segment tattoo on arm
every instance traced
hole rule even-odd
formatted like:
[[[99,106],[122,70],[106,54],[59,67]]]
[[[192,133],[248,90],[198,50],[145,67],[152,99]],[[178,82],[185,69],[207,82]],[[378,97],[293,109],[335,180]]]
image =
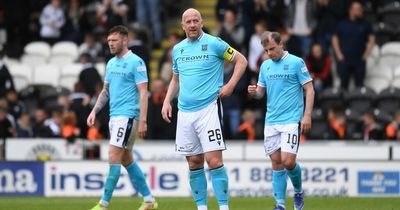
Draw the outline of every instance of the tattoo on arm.
[[[93,109],[93,110],[96,114],[105,106],[109,99],[109,85],[108,83],[104,83],[104,85],[103,89],[99,95],[99,96],[95,105]]]

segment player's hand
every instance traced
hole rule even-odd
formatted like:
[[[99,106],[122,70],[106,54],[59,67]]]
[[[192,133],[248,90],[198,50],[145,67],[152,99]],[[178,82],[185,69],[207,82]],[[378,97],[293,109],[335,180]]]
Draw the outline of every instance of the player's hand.
[[[146,136],[147,130],[147,122],[142,120],[139,120],[138,133],[139,137],[144,138]]]
[[[301,131],[302,133],[306,133],[310,131],[311,127],[311,116],[305,115],[301,121]]]
[[[249,85],[248,88],[248,93],[252,96],[254,96],[256,93],[257,85]]]
[[[162,115],[162,117],[166,122],[171,123],[171,120],[170,120],[172,116],[172,108],[170,103],[168,102],[164,102],[161,113]]]
[[[218,97],[221,98],[231,96],[234,90],[234,87],[230,86],[227,84],[223,86],[220,90],[218,94]]]
[[[96,114],[93,112],[91,112],[87,119],[87,125],[90,127],[92,127],[94,124],[96,118]]]

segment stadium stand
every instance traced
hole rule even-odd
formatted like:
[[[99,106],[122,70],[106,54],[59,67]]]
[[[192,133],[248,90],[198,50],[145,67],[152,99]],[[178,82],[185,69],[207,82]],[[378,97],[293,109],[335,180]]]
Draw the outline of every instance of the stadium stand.
[[[346,99],[347,107],[352,110],[356,110],[359,112],[364,113],[372,108],[373,108],[375,97],[376,99],[376,93],[371,88],[365,87],[360,87],[362,88],[357,88],[351,91],[346,95]]]
[[[76,63],[72,64],[66,65],[63,67],[62,67],[60,76],[59,85],[62,87],[68,88],[69,90],[73,90],[74,88],[74,86],[78,79],[80,73],[83,67],[82,64]]]
[[[33,80],[32,78],[33,84],[45,84],[49,85],[58,86],[59,79],[60,73],[59,67],[54,65],[48,64],[44,64],[46,65],[40,65],[35,67],[33,73]]]
[[[32,79],[33,72],[31,67],[29,65],[21,64],[17,64],[13,65],[9,65],[9,69],[11,74],[12,74],[16,90],[19,92],[20,91],[31,83]]]
[[[30,55],[40,55],[46,58],[46,59],[50,57],[51,51],[51,46],[47,43],[43,41],[35,41],[28,43],[24,48],[24,53]]]
[[[400,89],[398,88],[391,87],[383,90],[377,95],[376,100],[376,107],[380,110],[382,110],[388,113],[393,114],[397,111],[400,106]]]

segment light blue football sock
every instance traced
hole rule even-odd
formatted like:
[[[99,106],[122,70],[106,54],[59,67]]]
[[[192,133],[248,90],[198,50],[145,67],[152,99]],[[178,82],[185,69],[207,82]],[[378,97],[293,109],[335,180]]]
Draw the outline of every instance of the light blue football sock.
[[[273,170],[272,184],[274,193],[274,197],[276,201],[277,205],[279,205],[285,207],[286,199],[286,193],[287,183],[286,170],[282,170],[276,171],[278,170]]]
[[[197,206],[206,206],[207,204],[207,182],[204,170],[204,168],[194,170],[190,170],[190,183],[192,194]]]
[[[125,167],[129,175],[130,179],[131,182],[134,188],[144,197],[150,195],[150,190],[147,184],[146,179],[141,169],[135,160],[132,163]]]
[[[120,176],[120,172],[121,164],[110,164],[109,167],[109,173],[106,180],[105,186],[104,193],[101,199],[101,200],[107,202],[105,203],[109,203],[111,199],[112,195],[112,194]]]
[[[221,167],[215,169],[211,169],[210,171],[211,179],[213,187],[218,203],[220,206],[224,205],[228,205],[229,198],[228,185],[228,178],[225,167],[221,165]]]
[[[296,164],[295,168],[291,170],[287,170],[287,173],[290,178],[294,188],[294,192],[297,193],[303,192],[302,191],[302,175],[301,168],[299,164]]]

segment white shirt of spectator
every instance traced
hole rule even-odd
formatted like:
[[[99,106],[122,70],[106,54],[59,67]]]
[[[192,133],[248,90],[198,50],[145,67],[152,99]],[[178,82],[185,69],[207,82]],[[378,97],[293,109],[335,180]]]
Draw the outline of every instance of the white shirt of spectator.
[[[306,10],[307,0],[296,0],[296,4],[294,20],[293,29],[293,33],[294,35],[305,36],[309,35],[310,28],[309,27],[307,21],[306,14]]]
[[[61,27],[64,25],[65,21],[64,13],[62,9],[63,8],[56,8],[48,4],[43,10],[40,19],[41,28],[40,33],[41,37],[48,38],[59,38],[61,34]]]

